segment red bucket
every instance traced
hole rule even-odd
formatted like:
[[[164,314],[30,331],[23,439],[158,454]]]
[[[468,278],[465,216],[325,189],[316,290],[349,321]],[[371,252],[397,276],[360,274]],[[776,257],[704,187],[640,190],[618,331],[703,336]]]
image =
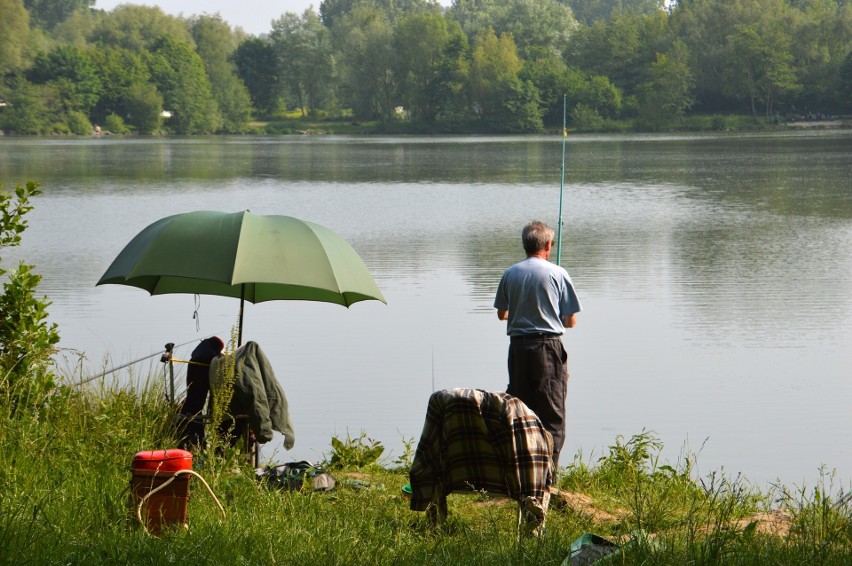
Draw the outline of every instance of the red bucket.
[[[134,457],[132,466],[131,495],[134,514],[143,498],[145,500],[141,510],[141,518],[147,530],[153,534],[160,535],[164,526],[186,526],[190,474],[175,474],[183,470],[192,470],[192,453],[179,449],[137,452]],[[151,496],[151,492],[169,482]]]

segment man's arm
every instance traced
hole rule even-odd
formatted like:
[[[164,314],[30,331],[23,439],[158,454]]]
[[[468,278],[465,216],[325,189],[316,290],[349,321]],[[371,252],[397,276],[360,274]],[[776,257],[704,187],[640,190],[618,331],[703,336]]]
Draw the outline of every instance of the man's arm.
[[[508,318],[508,310],[504,310],[498,309],[497,312],[497,316],[499,320],[507,320]]]
[[[576,313],[572,313],[571,315],[567,317],[563,317],[562,322],[563,322],[563,326],[567,328],[571,328],[575,327],[576,323]]]

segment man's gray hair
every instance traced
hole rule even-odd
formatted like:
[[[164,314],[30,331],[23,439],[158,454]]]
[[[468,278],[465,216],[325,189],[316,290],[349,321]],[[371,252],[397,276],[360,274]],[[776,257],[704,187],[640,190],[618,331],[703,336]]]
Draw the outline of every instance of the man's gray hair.
[[[548,242],[552,242],[554,235],[554,230],[542,222],[536,220],[528,223],[524,228],[522,232],[522,239],[525,252],[529,255],[534,254],[542,250],[547,246]]]

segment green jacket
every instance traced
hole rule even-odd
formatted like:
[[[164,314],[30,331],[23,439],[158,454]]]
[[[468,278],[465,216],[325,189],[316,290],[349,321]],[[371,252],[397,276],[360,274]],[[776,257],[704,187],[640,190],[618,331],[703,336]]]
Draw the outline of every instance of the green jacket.
[[[288,403],[283,390],[277,380],[268,359],[256,342],[248,341],[237,350],[235,362],[238,374],[234,386],[233,395],[229,409],[232,416],[247,415],[257,442],[266,443],[273,439],[273,430],[281,433],[285,436],[284,447],[289,450],[294,446],[295,440],[293,425],[289,414]],[[218,380],[217,368],[221,359],[221,355],[213,360],[210,369],[211,384]]]

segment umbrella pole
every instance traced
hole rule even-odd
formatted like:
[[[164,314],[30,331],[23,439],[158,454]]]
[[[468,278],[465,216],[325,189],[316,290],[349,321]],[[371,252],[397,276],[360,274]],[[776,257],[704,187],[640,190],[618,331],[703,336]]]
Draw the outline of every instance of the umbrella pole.
[[[259,467],[259,444],[257,441],[251,442],[251,436],[250,429],[247,425],[245,432],[245,445],[250,461],[253,461],[254,467]],[[238,326],[238,334],[237,347],[239,348],[242,344],[243,322],[245,295],[245,284],[241,284],[240,301],[240,306]]]
[[[174,376],[173,355],[174,343],[167,343],[164,347],[164,352],[161,358],[161,362],[168,363],[169,377],[169,393],[170,391],[169,401],[173,407],[175,404],[175,391]]]
[[[245,284],[241,285],[240,300],[240,304],[238,326],[238,334],[237,347],[242,345],[243,324],[244,306]]]

